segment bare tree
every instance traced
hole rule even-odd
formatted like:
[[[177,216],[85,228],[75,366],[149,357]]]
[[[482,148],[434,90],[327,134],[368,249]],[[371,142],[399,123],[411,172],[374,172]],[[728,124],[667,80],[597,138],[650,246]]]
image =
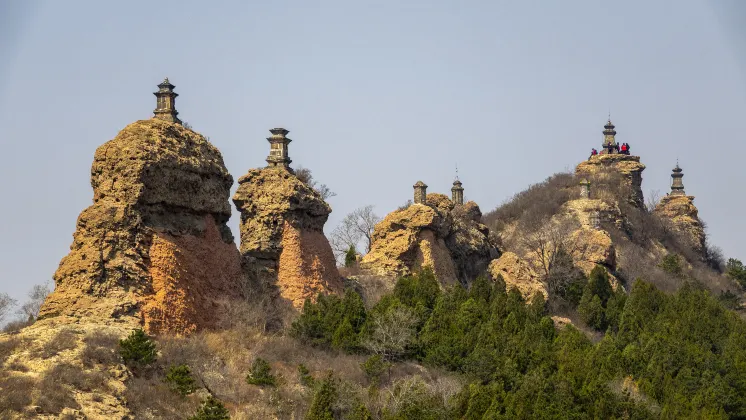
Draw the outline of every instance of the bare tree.
[[[366,253],[370,251],[372,244],[372,238],[375,226],[382,220],[373,211],[374,206],[369,205],[357,209],[347,215],[331,233],[331,243],[334,253],[338,258],[342,256],[352,247],[358,250],[362,241]]]
[[[381,355],[384,359],[389,360],[395,359],[404,355],[408,351],[409,347],[416,337],[416,326],[419,321],[418,317],[412,309],[402,306],[389,310],[382,314],[374,315],[372,319],[372,332],[368,338],[364,340],[363,345],[372,352]]]
[[[651,190],[649,193],[646,203],[646,207],[649,212],[653,212],[656,208],[659,203],[661,198],[661,195],[660,190],[655,189],[657,190]]]
[[[32,287],[28,294],[28,299],[19,309],[18,313],[23,315],[30,319],[36,319],[40,309],[46,298],[52,291],[48,284],[37,284]]]
[[[299,180],[307,185],[321,195],[322,199],[325,200],[331,197],[336,196],[336,193],[332,192],[329,187],[325,184],[321,184],[316,181],[313,177],[311,170],[302,166],[298,166],[294,171],[296,176]]]
[[[0,321],[1,323],[8,314],[9,314],[11,309],[17,304],[16,300],[12,299],[7,293],[0,293]]]

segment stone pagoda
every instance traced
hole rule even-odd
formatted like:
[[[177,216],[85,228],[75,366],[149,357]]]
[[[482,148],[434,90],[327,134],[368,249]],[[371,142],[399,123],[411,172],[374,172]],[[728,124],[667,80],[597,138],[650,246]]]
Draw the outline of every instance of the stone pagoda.
[[[175,98],[179,95],[172,90],[176,87],[169,82],[168,78],[165,78],[163,82],[158,85],[159,90],[153,94],[157,97],[157,106],[154,111],[154,118],[178,124],[182,124],[182,121],[177,117],[178,113],[175,107]]]
[[[426,204],[427,189],[427,185],[421,181],[417,181],[413,186],[414,190],[414,204]]]
[[[464,201],[464,195],[463,193],[464,189],[460,181],[457,176],[454,181],[451,189],[452,195],[452,200],[455,205],[463,205]]]
[[[614,124],[609,119],[605,125],[603,130],[604,140],[602,146],[601,154],[608,154],[610,149],[612,154],[618,153],[614,147],[617,144],[615,138],[616,133]]]
[[[292,161],[289,157],[288,150],[288,145],[292,140],[286,136],[290,131],[283,128],[274,128],[269,130],[273,135],[266,140],[270,143],[270,153],[266,159],[269,167],[282,167],[292,173],[293,171],[289,166]]]
[[[671,190],[670,195],[675,196],[685,196],[686,194],[684,190],[683,180],[682,179],[684,175],[682,170],[679,165],[677,161],[676,167],[672,170],[671,179],[672,177]]]

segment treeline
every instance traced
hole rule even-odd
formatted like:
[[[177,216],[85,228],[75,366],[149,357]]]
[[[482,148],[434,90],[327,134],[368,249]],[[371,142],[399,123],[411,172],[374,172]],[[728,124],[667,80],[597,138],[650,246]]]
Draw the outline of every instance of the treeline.
[[[442,292],[431,271],[399,279],[393,292],[367,310],[358,294],[349,290],[343,297],[319,296],[317,303],[306,302],[290,333],[307,344],[371,355],[363,368],[373,380],[384,376],[388,362],[409,359],[462,374],[470,383],[448,402],[410,404],[405,418],[513,419],[518,418],[678,418],[741,418],[746,416],[746,324],[707,291],[689,282],[675,295],[666,295],[643,281],[634,282],[629,296],[614,292],[604,271],[599,268],[587,279],[578,308],[584,320],[597,329],[605,329],[605,336],[596,344],[571,325],[557,332],[541,297],[526,303],[516,289],[507,291],[501,278],[494,282],[479,278],[468,291],[458,285]],[[328,403],[327,418],[368,418],[364,407],[357,407],[354,413],[332,413],[332,403]],[[400,418],[401,414],[374,413],[376,418]]]

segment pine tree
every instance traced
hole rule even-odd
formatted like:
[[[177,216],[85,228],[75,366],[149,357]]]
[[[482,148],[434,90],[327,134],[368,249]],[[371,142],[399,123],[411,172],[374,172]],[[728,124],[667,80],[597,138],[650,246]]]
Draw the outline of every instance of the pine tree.
[[[171,366],[169,369],[165,378],[165,382],[168,383],[172,390],[180,394],[185,396],[192,393],[196,390],[195,380],[192,378],[190,370],[187,365],[183,365]]]
[[[142,329],[136,329],[125,339],[119,341],[120,353],[125,363],[129,366],[145,366],[155,361],[156,357],[156,345],[145,333]]]
[[[268,362],[261,358],[257,358],[253,363],[246,378],[247,383],[252,385],[265,386],[263,385],[274,386],[276,383],[276,377],[270,373],[271,368]]]
[[[228,411],[220,401],[211,396],[209,396],[202,404],[195,415],[188,420],[229,420],[230,418]]]
[[[306,416],[306,420],[334,420],[333,407],[337,401],[338,395],[337,385],[335,379],[330,371],[320,384],[318,389],[314,395],[310,408]]]
[[[346,251],[345,258],[345,267],[349,268],[355,266],[355,265],[357,261],[357,252],[354,246],[355,245],[350,245],[349,249]]]

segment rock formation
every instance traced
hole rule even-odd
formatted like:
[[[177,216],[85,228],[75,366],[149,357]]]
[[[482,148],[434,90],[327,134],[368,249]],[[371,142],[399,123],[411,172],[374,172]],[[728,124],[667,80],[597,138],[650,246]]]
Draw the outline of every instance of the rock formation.
[[[655,208],[655,212],[665,220],[670,220],[674,228],[680,233],[687,244],[700,255],[704,254],[705,243],[706,237],[702,223],[698,215],[698,210],[693,203],[695,197],[686,195],[682,181],[683,174],[681,168],[677,165],[672,172],[672,190],[669,194],[662,198]]]
[[[575,173],[579,177],[587,177],[594,185],[607,185],[610,187],[621,187],[626,189],[625,193],[629,198],[629,202],[639,208],[644,208],[644,200],[641,187],[642,181],[642,172],[646,166],[640,163],[640,157],[636,156],[620,154],[603,154],[601,155],[592,156],[587,160],[577,165]],[[620,181],[621,185],[617,185]]]
[[[489,267],[489,273],[492,278],[497,279],[500,275],[505,282],[507,291],[514,287],[518,289],[526,301],[530,302],[533,297],[537,294],[541,294],[547,300],[548,294],[546,287],[532,268],[530,264],[523,260],[513,252],[505,252],[497,259],[490,262]]]
[[[420,181],[415,186],[415,199],[425,203],[415,203],[404,209],[397,210],[389,214],[374,228],[371,251],[364,256],[360,264],[363,270],[381,276],[394,278],[414,272],[425,266],[431,267],[441,284],[453,284],[459,281],[463,284],[467,284],[477,276],[485,272],[490,261],[498,255],[498,249],[490,237],[488,228],[480,222],[481,212],[477,204],[473,202],[457,205],[446,196],[441,194],[426,194],[426,199],[422,199],[425,186]]]
[[[96,149],[91,172],[91,182],[94,192],[93,204],[79,215],[70,252],[61,262],[54,276],[56,288],[41,308],[40,317],[70,316],[89,321],[121,322],[143,326],[151,333],[170,333],[183,334],[216,325],[222,301],[240,297],[242,277],[239,254],[226,223],[231,213],[229,198],[232,178],[225,168],[220,152],[201,135],[165,118],[136,121],[126,127],[113,139]],[[175,117],[175,108],[169,113],[159,96],[159,112]]]
[[[241,241],[240,249],[245,272],[262,289],[275,287],[280,296],[292,303],[294,307],[300,308],[306,298],[315,298],[318,293],[341,292],[342,283],[331,247],[322,229],[332,210],[318,193],[295,176],[285,162],[288,163],[286,129],[273,129],[274,136],[268,139],[272,145],[285,145],[283,150],[273,147],[268,161],[270,166],[263,169],[252,169],[238,180],[239,187],[232,199],[241,215],[240,235]],[[285,141],[278,141],[277,136],[282,136]]]

